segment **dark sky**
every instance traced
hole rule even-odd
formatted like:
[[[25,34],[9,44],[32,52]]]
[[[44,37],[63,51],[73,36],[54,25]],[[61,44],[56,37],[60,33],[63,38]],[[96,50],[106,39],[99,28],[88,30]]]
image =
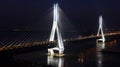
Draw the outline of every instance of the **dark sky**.
[[[103,15],[105,30],[120,30],[120,1],[118,0],[1,0],[0,3],[0,30],[11,30],[15,29],[30,30],[48,31],[50,30],[50,27],[52,23],[52,21],[50,17],[51,16],[50,14],[52,10],[53,4],[54,3],[58,2],[60,7],[70,20],[74,27],[76,27],[77,30],[81,32],[91,32],[89,31],[96,32],[97,30],[98,23],[98,19],[99,15]]]

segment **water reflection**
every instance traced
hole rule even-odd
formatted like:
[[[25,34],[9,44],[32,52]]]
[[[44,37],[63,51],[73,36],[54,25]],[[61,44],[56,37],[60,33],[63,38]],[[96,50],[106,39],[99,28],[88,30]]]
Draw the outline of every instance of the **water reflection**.
[[[117,65],[120,67],[119,61],[120,62],[119,56],[120,56],[117,52],[117,54],[109,53],[103,51],[110,49],[111,50],[115,50],[112,48],[114,48],[118,51],[120,51],[119,48],[120,48],[119,43],[120,45],[120,40],[111,40],[113,41],[108,41],[105,43],[96,43],[92,41],[83,43],[77,46],[77,45],[70,47],[72,46],[68,47],[73,49],[70,49],[66,50],[66,55],[63,57],[58,57],[50,56],[46,55],[44,50],[42,51],[37,51],[28,53],[24,53],[19,55],[15,55],[13,58],[15,59],[15,62],[11,61],[13,62],[10,61],[10,65],[11,63],[14,64],[14,62],[17,66],[24,65],[26,66],[20,66],[23,67],[108,67],[112,66],[113,67],[117,67]],[[100,51],[103,50],[102,52]],[[77,44],[79,44],[78,42]],[[115,64],[116,66],[114,66]],[[11,67],[13,67],[12,65]],[[117,48],[119,49],[116,49]],[[16,64],[17,63],[19,64]]]
[[[106,46],[107,48],[111,48],[116,47],[116,43],[117,41],[116,40],[112,40],[112,41],[106,43]]]
[[[50,65],[57,67],[64,67],[64,58],[62,57],[58,57],[48,56],[47,59],[47,64]]]
[[[97,43],[96,45],[96,49],[97,61],[97,66],[99,67],[103,67],[103,56],[101,52],[100,51],[104,49],[105,49],[105,43]]]
[[[98,52],[96,53],[97,57],[97,65],[98,67],[102,67],[103,65],[103,56],[101,52]]]
[[[101,51],[101,50],[105,49],[105,43],[99,42],[101,43],[96,43],[96,47],[97,51]]]
[[[84,53],[82,51],[79,56],[78,61],[79,63],[83,64],[84,60]]]

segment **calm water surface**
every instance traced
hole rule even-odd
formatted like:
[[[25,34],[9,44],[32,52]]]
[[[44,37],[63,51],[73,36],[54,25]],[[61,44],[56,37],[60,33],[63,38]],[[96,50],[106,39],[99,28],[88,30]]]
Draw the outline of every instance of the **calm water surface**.
[[[119,53],[120,49],[119,50],[120,46],[120,40],[111,40],[113,41],[109,41],[104,44],[102,43],[97,43],[93,41],[81,42],[81,43],[79,42],[66,44],[65,49],[65,56],[61,57],[52,57],[47,55],[47,51],[46,49],[44,50],[37,51],[26,53],[15,55],[11,58],[3,60],[3,62],[1,62],[0,67],[6,67],[4,66],[9,67],[7,66],[12,67],[120,67],[120,51]],[[114,52],[112,53],[108,52],[104,53],[100,52],[101,49],[109,49],[114,51],[114,50],[118,52]]]

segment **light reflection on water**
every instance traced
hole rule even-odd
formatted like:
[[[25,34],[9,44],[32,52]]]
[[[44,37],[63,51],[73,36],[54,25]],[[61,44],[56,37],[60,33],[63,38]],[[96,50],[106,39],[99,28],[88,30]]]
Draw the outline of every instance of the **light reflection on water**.
[[[62,57],[58,57],[48,56],[47,59],[47,64],[50,65],[57,67],[63,67],[64,65],[64,58]]]
[[[101,52],[97,52],[96,56],[97,54],[97,64],[98,66],[96,67],[104,67],[102,65],[103,61],[103,57]]]
[[[101,50],[105,49],[105,43],[96,43],[96,51],[97,63],[97,67],[103,67],[102,62],[103,64],[103,57],[101,52],[99,51],[103,51]]]
[[[105,45],[106,47],[105,43],[101,43],[103,42],[99,43],[96,43],[96,50],[98,51],[102,51],[100,50],[105,49]]]
[[[106,47],[109,48],[115,48],[117,46],[116,42],[117,44],[117,40],[113,40],[111,41],[106,43]]]
[[[117,45],[120,45],[119,42],[119,40],[114,40],[104,43],[99,43],[91,42],[81,43],[83,44],[79,43],[77,44],[79,45],[73,44],[77,47],[71,47],[73,46],[69,47],[74,49],[70,49],[65,52],[65,56],[61,57],[55,57],[49,56],[46,54],[44,53],[48,53],[47,52],[43,50],[43,52],[41,51],[27,53],[23,54],[15,55],[13,58],[13,60],[16,60],[16,63],[24,64],[27,66],[21,66],[24,67],[105,67],[116,66],[120,66],[119,62],[120,62],[119,56],[120,56],[119,54],[104,53],[100,52],[102,49],[116,48],[116,45],[118,49],[119,46]]]
[[[84,63],[84,53],[81,52],[79,58],[78,57],[78,62],[82,64]]]

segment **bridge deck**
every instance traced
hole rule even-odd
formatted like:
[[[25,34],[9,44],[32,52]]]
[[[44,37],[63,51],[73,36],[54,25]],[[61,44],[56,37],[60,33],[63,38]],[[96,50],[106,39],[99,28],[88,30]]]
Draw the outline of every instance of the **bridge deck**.
[[[26,37],[23,39],[17,38],[19,39],[7,40],[2,40],[2,42],[0,46],[0,51],[9,50],[21,48],[28,47],[39,46],[47,44],[48,44],[52,43],[47,40],[35,40],[35,39],[31,37],[30,39],[28,35],[27,37]],[[78,37],[79,38],[69,39],[65,39],[64,42],[67,41],[71,41],[80,40],[84,40],[94,38],[98,38],[102,36],[100,35],[101,36],[91,35],[90,36]],[[118,32],[114,33],[106,33],[103,35],[108,36],[119,35],[120,33]]]

